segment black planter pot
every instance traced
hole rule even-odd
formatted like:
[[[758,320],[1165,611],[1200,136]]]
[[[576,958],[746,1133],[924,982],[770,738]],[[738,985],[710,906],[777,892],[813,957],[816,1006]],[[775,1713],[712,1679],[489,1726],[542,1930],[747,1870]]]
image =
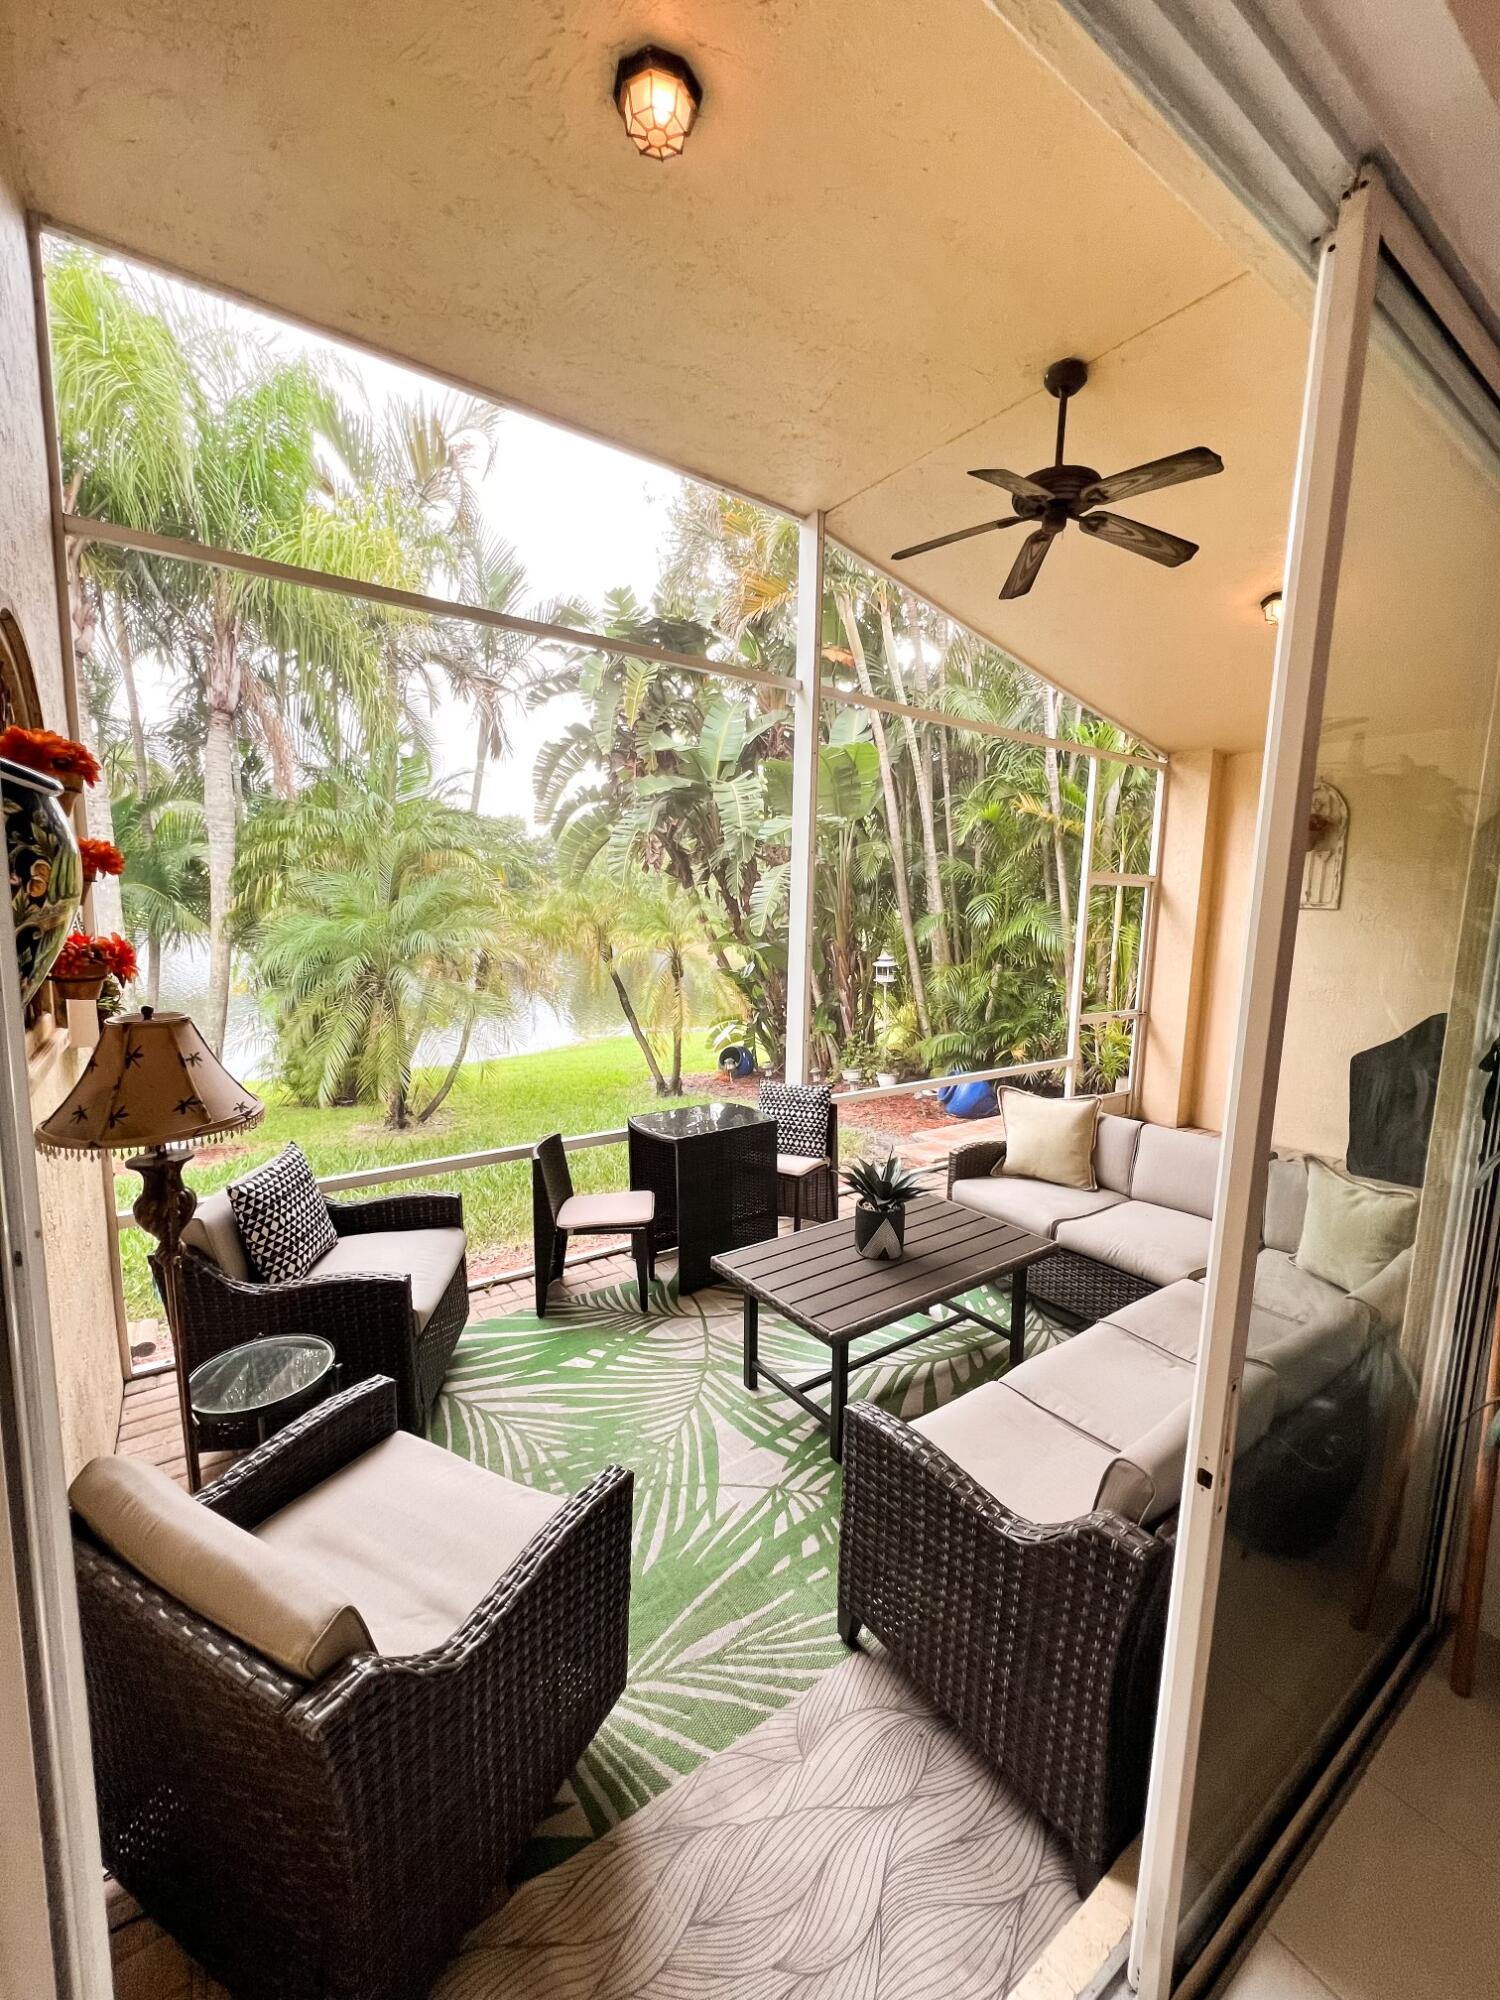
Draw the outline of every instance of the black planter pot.
[[[77,840],[63,802],[63,787],[52,777],[0,758],[0,801],[3,807],[11,896],[23,1006],[36,994],[62,946],[83,894],[82,870]]]
[[[861,1203],[854,1210],[855,1245],[859,1254],[874,1261],[899,1261],[904,1253],[904,1233],[905,1207],[899,1204],[886,1208],[874,1208]]]

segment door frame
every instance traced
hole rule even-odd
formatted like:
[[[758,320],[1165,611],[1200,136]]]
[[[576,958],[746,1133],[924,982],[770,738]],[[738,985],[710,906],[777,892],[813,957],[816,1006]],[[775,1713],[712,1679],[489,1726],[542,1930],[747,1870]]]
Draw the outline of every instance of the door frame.
[[[1392,195],[1377,165],[1366,163],[1344,194],[1336,227],[1318,243],[1316,290],[1255,841],[1253,878],[1232,1065],[1227,1091],[1202,1335],[1192,1408],[1129,1963],[1129,1979],[1145,2000],[1166,2000],[1201,1982],[1192,1969],[1176,1983],[1185,1870],[1233,1465],[1238,1407],[1297,923],[1302,838],[1315,772],[1366,361],[1373,329],[1382,249],[1400,269],[1495,398],[1500,402],[1500,351]],[[1410,1651],[1344,1730],[1346,1749],[1373,1724],[1383,1695],[1412,1664]],[[1425,1608],[1429,1625],[1440,1607],[1440,1582],[1435,1573]]]

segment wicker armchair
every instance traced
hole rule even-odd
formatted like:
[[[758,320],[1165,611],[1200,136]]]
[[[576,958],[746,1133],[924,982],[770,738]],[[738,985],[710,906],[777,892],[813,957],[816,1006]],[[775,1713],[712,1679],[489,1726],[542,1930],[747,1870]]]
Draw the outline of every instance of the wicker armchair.
[[[75,1518],[74,1543],[103,1849],[108,1866],[151,1915],[240,2000],[417,2000],[503,1883],[507,1869],[623,1689],[626,1677],[632,1478],[614,1466],[558,1507],[444,1644],[406,1658],[357,1651],[316,1682],[300,1681],[156,1587],[105,1549]],[[196,1496],[199,1503],[250,1529],[355,1461],[397,1429],[394,1385],[371,1380],[323,1405],[247,1456]]]
[[[839,1627],[850,1646],[866,1624],[975,1747],[1010,1780],[1070,1846],[1080,1893],[1087,1893],[1138,1829],[1143,1808],[1161,1658],[1170,1558],[1169,1541],[1105,1511],[1046,1527],[1016,1516],[921,1433],[867,1402],[852,1404],[846,1418],[839,1586]]]
[[[387,1270],[319,1272],[288,1283],[264,1284],[233,1275],[195,1244],[190,1232],[179,1269],[180,1339],[188,1371],[229,1347],[273,1333],[316,1333],[334,1345],[346,1387],[381,1374],[395,1382],[400,1427],[422,1434],[468,1315],[467,1270],[463,1256],[426,1319],[414,1307],[412,1279]],[[462,1198],[452,1193],[424,1193],[327,1204],[339,1239],[462,1227]],[[200,1204],[199,1216],[225,1197],[210,1196]]]
[[[1062,1246],[1028,1271],[1028,1295],[1034,1302],[1084,1326],[1102,1319],[1158,1289],[1146,1280]],[[989,1176],[1005,1155],[1005,1141],[984,1140],[960,1146],[948,1157],[946,1195],[952,1199],[955,1182]]]

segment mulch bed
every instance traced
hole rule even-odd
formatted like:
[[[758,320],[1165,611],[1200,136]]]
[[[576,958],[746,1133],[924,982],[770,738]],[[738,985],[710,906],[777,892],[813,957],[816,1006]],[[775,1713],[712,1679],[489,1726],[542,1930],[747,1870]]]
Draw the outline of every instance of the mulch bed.
[[[957,1127],[965,1121],[950,1118],[937,1100],[935,1085],[932,1090],[864,1100],[840,1110],[841,1127],[900,1138],[950,1124]],[[747,1078],[729,1078],[717,1073],[684,1076],[684,1093],[729,1097],[754,1104],[757,1100],[761,1079],[755,1076]]]

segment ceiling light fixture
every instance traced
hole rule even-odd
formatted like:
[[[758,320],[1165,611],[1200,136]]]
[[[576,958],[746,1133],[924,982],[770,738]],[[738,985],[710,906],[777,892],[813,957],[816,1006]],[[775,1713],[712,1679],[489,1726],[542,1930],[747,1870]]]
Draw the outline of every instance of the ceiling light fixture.
[[[613,93],[626,130],[639,152],[649,159],[664,160],[680,154],[701,106],[702,91],[694,72],[684,59],[650,44],[619,60]]]
[[[1280,624],[1282,615],[1283,593],[1279,591],[1274,591],[1263,598],[1260,602],[1261,609],[1266,622],[1270,624]]]

